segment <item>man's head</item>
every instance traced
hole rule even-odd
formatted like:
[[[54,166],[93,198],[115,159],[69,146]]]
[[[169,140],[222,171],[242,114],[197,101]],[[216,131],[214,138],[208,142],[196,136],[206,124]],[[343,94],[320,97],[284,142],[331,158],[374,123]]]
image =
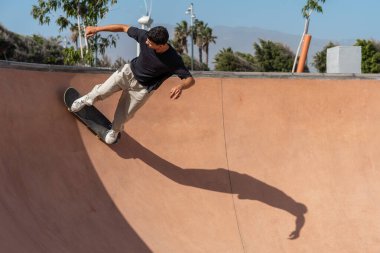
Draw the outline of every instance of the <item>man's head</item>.
[[[157,26],[148,31],[147,35],[149,40],[150,41],[158,45],[164,45],[168,42],[169,36],[168,32],[166,28],[161,26]]]

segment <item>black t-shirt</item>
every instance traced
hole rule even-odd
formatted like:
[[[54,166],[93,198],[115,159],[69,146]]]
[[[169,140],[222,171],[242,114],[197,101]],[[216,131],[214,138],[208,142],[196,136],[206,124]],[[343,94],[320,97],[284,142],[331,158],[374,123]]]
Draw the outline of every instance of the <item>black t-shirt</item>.
[[[157,53],[146,45],[147,35],[147,31],[145,30],[134,27],[130,27],[127,33],[130,37],[135,39],[140,44],[140,55],[131,61],[131,69],[137,81],[143,85],[148,87],[149,91],[156,89],[169,77],[174,74],[182,79],[192,76],[188,70],[184,65],[183,61],[180,55],[169,45],[169,49],[163,53]]]

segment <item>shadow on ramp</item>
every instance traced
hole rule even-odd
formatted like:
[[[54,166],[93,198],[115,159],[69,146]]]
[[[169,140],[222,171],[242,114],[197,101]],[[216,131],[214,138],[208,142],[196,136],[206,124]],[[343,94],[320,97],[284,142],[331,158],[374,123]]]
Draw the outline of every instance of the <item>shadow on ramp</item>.
[[[303,204],[296,201],[282,191],[259,180],[249,175],[240,173],[223,168],[211,169],[203,169],[181,168],[165,160],[152,152],[140,144],[130,136],[123,132],[122,141],[118,144],[110,147],[120,156],[125,159],[138,158],[163,175],[175,182],[186,186],[224,193],[232,194],[236,194],[239,199],[255,200],[287,212],[295,217],[295,229],[289,234],[289,239],[294,239],[298,238],[305,223],[305,219],[304,215],[307,211],[307,207]]]

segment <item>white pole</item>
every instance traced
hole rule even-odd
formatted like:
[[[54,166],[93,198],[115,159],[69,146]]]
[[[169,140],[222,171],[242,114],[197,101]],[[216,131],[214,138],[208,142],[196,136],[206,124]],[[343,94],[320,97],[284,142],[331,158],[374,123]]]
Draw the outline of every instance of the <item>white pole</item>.
[[[193,46],[194,48],[193,41],[193,22],[195,17],[193,9],[193,4],[192,2],[190,6],[185,13],[190,15],[190,19],[191,41],[191,70],[195,69],[194,68],[194,59]]]
[[[84,22],[82,22],[83,24],[84,37],[86,50],[86,55],[88,52],[88,42],[85,32],[85,27],[86,29]]]
[[[299,52],[304,39],[306,33],[307,35],[308,31],[309,24],[310,18],[310,16],[312,12],[312,10],[311,10],[306,18],[304,27],[304,31],[300,40],[300,42],[298,46],[295,58],[292,69],[292,73],[296,72],[295,71],[295,68],[297,63]]]
[[[82,40],[81,29],[80,22],[80,18],[79,13],[77,17],[78,27],[79,37],[80,47],[81,55],[81,59],[83,59],[83,55]]]

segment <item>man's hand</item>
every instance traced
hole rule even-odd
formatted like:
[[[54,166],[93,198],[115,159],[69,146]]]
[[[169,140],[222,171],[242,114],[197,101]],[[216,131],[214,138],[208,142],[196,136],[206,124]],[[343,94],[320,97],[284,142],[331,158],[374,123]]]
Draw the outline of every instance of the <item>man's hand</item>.
[[[191,76],[182,80],[182,83],[172,88],[170,92],[170,98],[173,100],[177,99],[181,96],[182,92],[183,89],[187,89],[194,85],[195,83],[195,81],[193,77]]]
[[[87,26],[85,30],[85,34],[87,38],[92,37],[97,33],[96,27],[92,26]]]
[[[170,98],[173,100],[177,99],[181,96],[182,90],[182,88],[183,90],[182,85],[178,85],[174,87],[173,87],[170,92]]]

